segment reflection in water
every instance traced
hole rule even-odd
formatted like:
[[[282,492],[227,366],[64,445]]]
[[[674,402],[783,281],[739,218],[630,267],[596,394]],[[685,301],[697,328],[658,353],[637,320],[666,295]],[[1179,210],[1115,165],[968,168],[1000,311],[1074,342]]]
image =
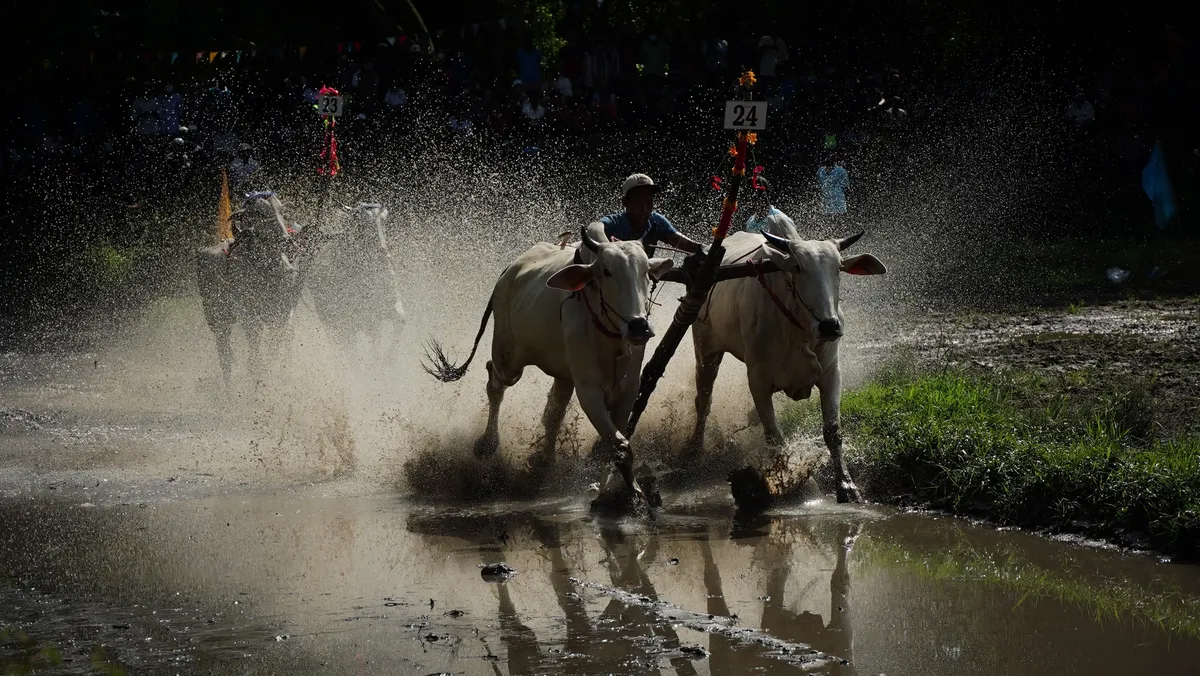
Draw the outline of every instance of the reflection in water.
[[[1200,581],[1195,568],[1157,564],[1154,560],[1074,547],[1019,533],[1000,533],[951,520],[821,504],[805,506],[803,513],[733,521],[727,513],[666,513],[655,523],[592,521],[571,505],[497,505],[473,510],[415,509],[392,498],[336,498],[310,493],[178,501],[116,507],[82,507],[70,502],[0,501],[0,569],[11,582],[0,594],[3,628],[20,627],[41,645],[57,645],[80,665],[104,642],[136,673],[275,674],[417,673],[516,674],[670,673],[687,674],[781,673],[795,669],[830,674],[919,673],[923,674],[1192,673],[1200,658],[1200,644],[1180,618],[1197,615]],[[500,561],[519,572],[502,585],[482,579],[479,564]],[[1165,613],[1163,626],[1128,621],[1146,608]],[[1107,611],[1099,616],[1078,600],[1090,598]]]
[[[786,524],[759,517],[754,522],[737,524],[732,534],[735,539],[753,538],[754,560],[766,574],[760,598],[763,602],[759,627],[773,636],[793,642],[810,644],[814,649],[842,658],[829,664],[829,674],[854,675],[853,637],[850,616],[850,589],[849,556],[861,529],[861,523],[839,523],[836,546],[820,542],[806,522],[800,520]],[[791,610],[787,603],[787,583],[796,556],[790,538],[801,537],[815,550],[825,552],[834,548],[836,564],[830,577],[830,621],[827,627],[819,615],[806,610],[798,613]],[[743,654],[726,638],[714,635],[712,647],[713,673],[731,672],[736,669],[760,668],[771,669],[772,661],[753,654]],[[721,585],[721,575],[713,558],[710,540],[700,541],[704,561],[704,581],[709,601],[708,612],[717,615],[730,615]],[[761,534],[755,526],[768,529],[768,534]]]
[[[636,541],[615,527],[609,526],[600,528],[600,539],[605,552],[612,585],[619,589],[647,597],[652,602],[660,599],[641,562],[656,560],[658,540],[657,534],[650,534],[645,544],[638,550]],[[613,618],[623,627],[638,628],[645,632],[635,637],[631,631],[629,637],[633,644],[643,643],[643,649],[652,645],[657,633],[662,635],[661,643],[652,649],[659,650],[678,651],[680,647],[678,635],[670,625],[660,622],[657,616],[640,606],[627,606],[614,597],[604,612],[604,617]],[[695,669],[686,658],[678,657],[670,660],[676,672],[682,675],[695,675]],[[634,660],[621,665],[627,667],[648,667],[654,665],[652,660]],[[619,651],[614,657],[621,657]],[[623,651],[627,656],[631,651]]]
[[[820,542],[806,526],[775,528],[774,537],[757,537],[753,547],[766,576],[761,588],[774,602],[764,605],[760,631],[740,626],[724,601],[720,569],[713,556],[710,538],[716,537],[709,525],[681,543],[697,549],[703,562],[707,607],[703,610],[677,606],[661,596],[648,570],[663,565],[661,532],[628,528],[612,523],[590,524],[583,520],[564,523],[530,515],[410,516],[408,530],[428,536],[430,548],[438,548],[447,534],[474,544],[480,565],[498,562],[519,551],[537,551],[539,569],[519,571],[519,576],[546,576],[564,620],[566,637],[560,649],[557,641],[540,641],[535,630],[524,622],[513,598],[514,581],[492,585],[497,600],[496,613],[509,674],[562,673],[654,672],[668,667],[677,674],[736,673],[749,669],[778,669],[789,663],[817,664],[826,660],[828,673],[854,674],[849,662],[850,653],[848,556],[861,525],[844,523],[836,538]],[[779,535],[801,533],[816,550],[838,561],[830,578],[832,620],[827,628],[818,614],[791,612],[783,602],[794,552]],[[564,560],[564,528],[572,540],[597,543],[607,583],[586,577],[590,570],[573,567]],[[676,627],[686,627],[708,642],[710,668],[697,671],[696,660],[705,656],[681,640]]]

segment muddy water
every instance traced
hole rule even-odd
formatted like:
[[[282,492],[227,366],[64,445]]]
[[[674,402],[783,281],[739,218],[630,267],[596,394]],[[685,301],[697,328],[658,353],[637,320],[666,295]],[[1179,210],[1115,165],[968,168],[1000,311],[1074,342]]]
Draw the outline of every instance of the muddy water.
[[[123,663],[131,673],[271,674],[475,673],[748,673],[929,674],[1194,673],[1200,661],[1200,569],[954,520],[818,501],[747,523],[735,519],[725,485],[668,490],[665,511],[655,523],[612,523],[589,519],[578,486],[547,491],[558,501],[435,506],[412,499],[398,466],[420,448],[438,454],[465,449],[481,427],[483,374],[474,372],[458,387],[433,387],[419,374],[415,350],[389,371],[353,370],[314,357],[330,354],[308,312],[300,312],[291,373],[262,390],[242,381],[225,400],[214,394],[215,354],[193,298],[158,304],[118,341],[92,340],[89,345],[0,354],[0,660],[21,660],[14,630],[62,651],[65,673],[89,673],[93,658]],[[535,438],[546,382],[531,373],[512,394],[502,423],[509,454],[518,457]],[[691,390],[686,340],[638,437],[660,425],[687,428]],[[723,372],[716,405],[732,430],[745,425],[745,375],[733,364]],[[518,571],[504,583],[481,577],[479,565],[502,561]],[[892,335],[847,351],[862,359],[896,341]],[[432,477],[426,495],[462,482],[446,473]],[[435,326],[411,329],[417,337],[446,330]],[[473,334],[476,309],[471,309],[462,333]],[[752,427],[738,433],[754,442],[762,433]],[[1190,342],[1163,338],[1166,349]],[[669,304],[655,319],[669,321]]]
[[[81,501],[74,494],[3,501],[4,624],[18,624],[39,643],[58,645],[81,673],[97,649],[139,673],[562,673],[773,673],[793,670],[840,674],[1062,674],[1193,673],[1199,658],[1200,575],[1191,567],[919,515],[818,501],[745,523],[721,507],[721,490],[676,495],[654,524],[595,521],[571,501],[455,508],[410,504],[391,495],[361,496],[354,485],[335,483],[259,494],[154,499],[136,504]],[[479,565],[504,561],[518,572],[505,582],[483,578]]]

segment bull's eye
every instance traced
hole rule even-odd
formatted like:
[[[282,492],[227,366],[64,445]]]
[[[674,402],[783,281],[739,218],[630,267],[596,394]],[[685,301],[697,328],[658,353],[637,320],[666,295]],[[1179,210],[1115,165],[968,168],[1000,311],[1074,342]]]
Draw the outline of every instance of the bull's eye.
[[[603,272],[606,277],[611,277],[613,276],[610,270],[604,268]]]

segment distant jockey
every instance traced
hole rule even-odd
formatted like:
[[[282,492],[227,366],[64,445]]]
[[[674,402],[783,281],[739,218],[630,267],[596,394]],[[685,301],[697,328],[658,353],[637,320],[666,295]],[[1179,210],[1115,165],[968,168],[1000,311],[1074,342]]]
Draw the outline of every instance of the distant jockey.
[[[750,187],[747,205],[752,211],[745,225],[745,231],[750,232],[760,232],[765,227],[767,218],[774,215],[783,215],[782,211],[770,204],[770,183],[761,175],[756,177],[758,188]]]

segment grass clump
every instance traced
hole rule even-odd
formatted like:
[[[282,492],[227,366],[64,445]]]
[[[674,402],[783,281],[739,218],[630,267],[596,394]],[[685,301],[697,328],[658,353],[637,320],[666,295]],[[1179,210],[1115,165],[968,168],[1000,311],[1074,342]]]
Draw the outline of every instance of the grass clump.
[[[1200,438],[1155,439],[1153,382],[1093,378],[1086,372],[1055,376],[1032,373],[980,373],[959,369],[924,372],[905,367],[887,368],[871,383],[843,394],[843,423],[856,449],[849,457],[854,475],[879,499],[923,502],[935,507],[988,517],[1006,524],[1080,532],[1136,546],[1148,546],[1183,558],[1200,559]],[[812,416],[799,409],[784,417],[796,426]]]

